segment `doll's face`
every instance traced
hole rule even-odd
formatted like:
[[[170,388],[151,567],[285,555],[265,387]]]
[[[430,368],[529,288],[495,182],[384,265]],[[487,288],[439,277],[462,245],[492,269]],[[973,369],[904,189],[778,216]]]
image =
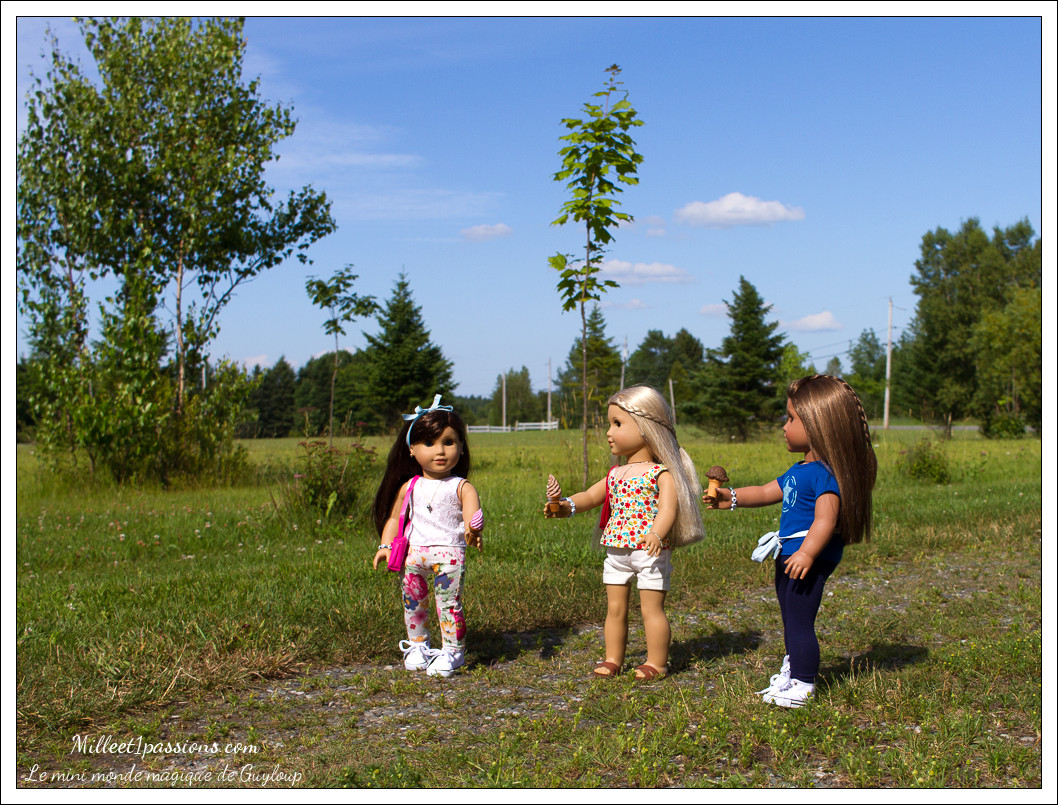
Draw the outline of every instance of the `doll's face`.
[[[793,452],[807,453],[811,450],[804,425],[794,409],[792,402],[787,400],[787,416],[783,428],[784,435],[788,451]]]
[[[630,414],[612,403],[608,408],[607,417],[610,426],[607,432],[607,439],[613,455],[630,457],[646,447],[643,436]]]
[[[431,438],[413,443],[411,447],[411,454],[415,459],[422,469],[425,477],[433,479],[448,477],[458,462],[462,451],[462,444],[455,430],[451,427],[446,427],[437,439]]]

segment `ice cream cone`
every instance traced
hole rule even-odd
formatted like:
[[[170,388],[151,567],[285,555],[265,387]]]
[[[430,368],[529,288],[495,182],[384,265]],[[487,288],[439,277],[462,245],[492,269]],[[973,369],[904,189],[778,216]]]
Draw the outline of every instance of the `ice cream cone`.
[[[560,512],[561,486],[553,475],[549,474],[546,493],[547,497],[547,511],[551,514],[555,515]]]
[[[708,499],[715,500],[720,487],[729,482],[726,470],[723,466],[718,465],[714,465],[707,471],[706,476],[708,480],[708,487],[702,499]]]

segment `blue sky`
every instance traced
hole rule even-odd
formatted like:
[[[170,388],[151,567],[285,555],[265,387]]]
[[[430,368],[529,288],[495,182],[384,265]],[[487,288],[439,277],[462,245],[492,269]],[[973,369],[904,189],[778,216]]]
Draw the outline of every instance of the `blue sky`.
[[[923,234],[940,226],[953,231],[973,216],[988,230],[1027,218],[1038,234],[1044,228],[1043,137],[1053,151],[1053,103],[1048,101],[1045,128],[1041,96],[1053,97],[1053,50],[1048,51],[1047,89],[1041,84],[1043,23],[1037,18],[680,18],[302,18],[248,18],[246,68],[267,100],[292,105],[299,124],[268,176],[279,192],[309,184],[331,197],[338,231],[311,248],[312,267],[285,264],[242,289],[224,313],[212,356],[269,366],[283,354],[295,369],[333,345],[304,290],[306,275],[326,276],[350,262],[361,275],[355,290],[386,300],[404,270],[433,338],[453,364],[459,394],[489,395],[501,371],[528,367],[535,389],[546,389],[549,358],[556,376],[579,332],[579,316],[563,312],[548,256],[581,248],[583,229],[551,226],[568,194],[554,179],[564,117],[580,117],[583,104],[604,85],[606,66],[620,64],[624,89],[645,125],[633,132],[643,158],[639,185],[621,194],[622,207],[636,222],[617,231],[605,270],[622,284],[603,298],[608,335],[633,352],[648,330],[689,330],[708,347],[718,346],[730,327],[723,305],[744,275],[770,304],[783,332],[822,368],[869,327],[884,339],[891,297],[897,338],[912,317],[916,300],[909,283]],[[17,30],[17,90],[21,99],[29,64],[37,62],[49,21],[68,53],[82,52],[78,31],[68,19],[20,18]],[[355,350],[378,325],[367,319],[353,323],[340,345]],[[1014,4],[1000,8],[1039,15],[1044,4]]]

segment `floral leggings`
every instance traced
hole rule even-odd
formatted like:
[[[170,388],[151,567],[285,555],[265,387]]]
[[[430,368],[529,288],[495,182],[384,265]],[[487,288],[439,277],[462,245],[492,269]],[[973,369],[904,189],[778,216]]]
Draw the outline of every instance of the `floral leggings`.
[[[402,588],[405,622],[409,639],[416,642],[427,640],[429,636],[427,625],[428,609],[426,602],[429,590],[428,576],[433,575],[434,596],[444,647],[462,651],[465,646],[466,627],[463,615],[462,602],[463,581],[465,562],[465,548],[445,546],[411,546],[408,551]]]

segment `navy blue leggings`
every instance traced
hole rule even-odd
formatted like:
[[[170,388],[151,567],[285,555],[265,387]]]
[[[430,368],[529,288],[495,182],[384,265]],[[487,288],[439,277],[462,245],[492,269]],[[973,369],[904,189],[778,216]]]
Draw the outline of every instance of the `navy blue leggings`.
[[[785,573],[785,561],[788,557],[778,556],[775,563],[775,586],[783,623],[786,654],[790,657],[790,677],[814,684],[820,661],[819,643],[815,633],[815,621],[820,605],[825,583],[836,567],[835,563],[816,558],[805,579],[792,580]]]

